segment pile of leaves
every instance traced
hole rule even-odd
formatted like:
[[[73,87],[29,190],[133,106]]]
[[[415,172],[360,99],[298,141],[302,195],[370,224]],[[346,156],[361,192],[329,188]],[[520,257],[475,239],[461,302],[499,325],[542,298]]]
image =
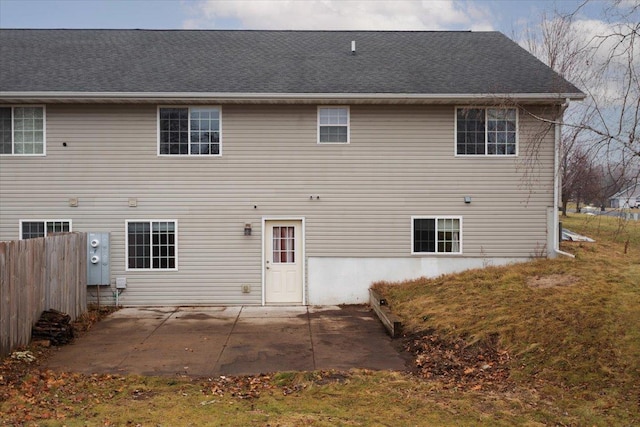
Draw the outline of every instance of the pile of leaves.
[[[33,369],[32,363],[35,362],[40,354],[25,350],[13,352],[11,356],[5,358],[0,361],[0,402],[7,400],[10,396],[11,390],[15,389],[17,385],[19,385],[23,377]]]
[[[258,398],[263,391],[275,389],[269,375],[260,374],[255,376],[248,376],[234,377],[220,376],[216,378],[209,378],[202,391],[204,395],[222,396],[229,395],[241,399],[247,399]]]
[[[82,314],[72,323],[74,331],[76,335],[89,331],[93,325],[112,313],[118,310],[119,308],[111,305],[105,306],[99,306],[91,304],[86,312]]]
[[[50,376],[55,374],[50,372],[46,373],[40,370],[40,366],[42,361],[46,360],[52,350],[48,347],[38,345],[28,347],[20,348],[13,352],[10,356],[0,360],[0,402],[7,400],[12,390],[18,389],[29,374],[33,377]],[[72,324],[74,334],[78,332],[85,332],[91,329],[92,326],[106,316],[117,309],[114,307],[104,307],[90,306],[87,312],[78,317]]]
[[[350,377],[349,373],[331,370],[304,372],[295,373],[291,372],[278,373],[271,375],[262,374],[251,376],[220,376],[216,378],[209,378],[203,385],[202,393],[206,395],[219,396],[229,396],[240,399],[258,399],[262,393],[267,392],[272,393],[276,391],[286,396],[303,390],[312,384],[322,385],[335,382],[342,383]],[[201,403],[206,404],[215,400]]]
[[[509,379],[509,366],[510,356],[506,351],[498,349],[498,337],[494,334],[486,341],[470,343],[462,337],[448,338],[439,335],[433,331],[406,338],[405,349],[413,355],[417,376],[427,379],[439,381],[446,388],[452,388],[464,390],[505,390],[510,387]]]
[[[79,374],[59,372],[32,367],[28,373],[21,377],[19,382],[12,382],[3,393],[1,399],[12,398],[14,404],[6,408],[6,422],[12,421],[14,425],[21,425],[28,422],[36,422],[40,420],[63,420],[78,415],[80,411],[86,410],[102,402],[114,397],[117,393],[118,377],[110,375],[94,375],[90,376]]]

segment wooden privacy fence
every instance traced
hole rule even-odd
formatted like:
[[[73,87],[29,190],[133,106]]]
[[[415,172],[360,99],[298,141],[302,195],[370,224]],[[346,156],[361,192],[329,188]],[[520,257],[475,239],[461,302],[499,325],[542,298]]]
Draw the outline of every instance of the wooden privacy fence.
[[[0,242],[0,356],[5,356],[17,347],[29,343],[32,328],[44,310],[55,309],[69,314],[73,320],[86,311],[87,249],[87,234],[74,232],[33,239]]]

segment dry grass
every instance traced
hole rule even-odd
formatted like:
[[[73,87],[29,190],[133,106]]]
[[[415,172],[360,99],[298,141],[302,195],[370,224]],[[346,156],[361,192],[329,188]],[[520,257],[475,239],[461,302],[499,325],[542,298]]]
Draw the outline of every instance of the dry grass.
[[[451,338],[464,337],[468,342],[483,341],[499,336],[499,346],[512,356],[511,377],[518,386],[533,389],[555,402],[560,408],[577,416],[580,424],[599,424],[606,420],[640,420],[640,222],[630,222],[604,217],[577,215],[563,220],[566,227],[595,238],[597,243],[563,243],[562,249],[575,255],[575,259],[542,260],[505,267],[494,267],[431,279],[420,279],[400,284],[376,284],[377,289],[387,297],[394,312],[402,318],[410,332],[436,331]],[[536,281],[545,286],[535,286]]]
[[[249,398],[236,395],[230,390],[211,389],[211,381],[202,378],[196,380],[130,376],[59,374],[44,372],[26,377],[21,390],[0,406],[2,425],[75,426],[95,425],[108,426],[324,426],[414,426],[418,425],[441,426],[499,426],[522,425],[537,426],[552,423],[569,426],[573,417],[562,414],[553,404],[528,391],[518,393],[462,392],[441,388],[437,382],[427,382],[405,373],[355,370],[337,375],[330,373],[282,373],[260,379],[260,395]]]

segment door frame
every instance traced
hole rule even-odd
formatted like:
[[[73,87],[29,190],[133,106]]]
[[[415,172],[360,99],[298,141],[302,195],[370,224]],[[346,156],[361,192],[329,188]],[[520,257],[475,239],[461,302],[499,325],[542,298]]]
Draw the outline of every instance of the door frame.
[[[265,259],[266,261],[265,245],[267,237],[266,234],[266,222],[271,221],[299,221],[301,224],[301,256],[302,278],[301,282],[302,290],[302,305],[306,307],[307,303],[306,268],[306,236],[305,217],[301,216],[263,216],[261,224],[262,231],[261,244],[262,247],[261,252],[262,257],[261,261],[262,275],[262,306],[266,306],[266,268]]]

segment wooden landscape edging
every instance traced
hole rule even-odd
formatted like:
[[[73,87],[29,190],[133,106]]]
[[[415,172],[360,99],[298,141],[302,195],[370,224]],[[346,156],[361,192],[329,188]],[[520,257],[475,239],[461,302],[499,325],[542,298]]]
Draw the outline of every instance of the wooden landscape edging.
[[[400,336],[402,328],[402,324],[399,318],[391,312],[386,302],[377,292],[372,289],[369,289],[370,297],[370,304],[374,311],[385,327],[392,338]]]

